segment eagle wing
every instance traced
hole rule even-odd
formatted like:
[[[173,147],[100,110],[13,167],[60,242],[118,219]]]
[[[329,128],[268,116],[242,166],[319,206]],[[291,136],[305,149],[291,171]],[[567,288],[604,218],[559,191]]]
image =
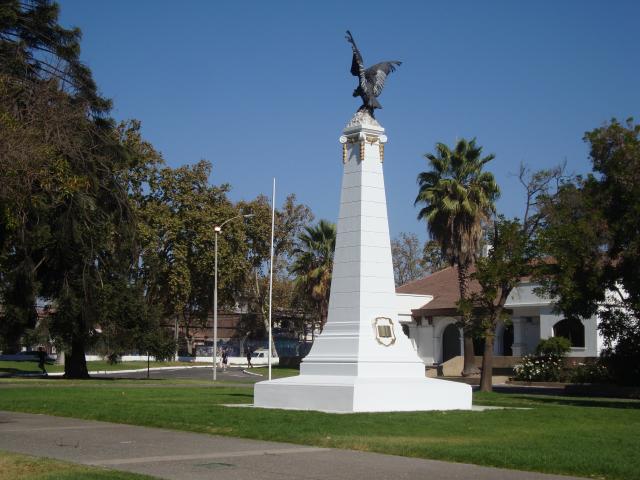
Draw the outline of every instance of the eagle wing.
[[[375,97],[379,96],[384,86],[387,76],[397,68],[402,62],[398,61],[389,61],[376,64],[366,70],[366,77],[368,77],[373,88],[373,93]]]
[[[351,44],[353,52],[352,64],[350,72],[354,76],[359,77],[361,86],[363,82],[366,83],[365,73],[365,69],[362,57],[358,49],[352,36],[350,31],[346,31],[347,36],[346,37],[349,43]]]

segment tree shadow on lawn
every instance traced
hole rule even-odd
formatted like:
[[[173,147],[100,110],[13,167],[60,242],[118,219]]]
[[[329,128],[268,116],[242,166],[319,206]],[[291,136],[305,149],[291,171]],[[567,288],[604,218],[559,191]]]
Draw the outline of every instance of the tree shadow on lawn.
[[[31,370],[23,370],[15,368],[0,368],[0,373],[3,373],[8,375],[6,376],[20,375],[31,374],[38,373],[38,372]]]
[[[12,367],[0,367],[0,374],[7,374],[7,376],[26,376],[41,375],[41,371],[38,369],[24,369]]]
[[[253,396],[252,394],[240,393],[233,393],[217,392],[212,395],[218,395],[228,397],[239,397],[246,398],[252,400],[253,400]]]
[[[568,406],[587,407],[609,408],[626,409],[640,409],[640,400],[624,399],[580,398],[582,397],[548,397],[528,395],[523,395],[515,394],[512,398],[516,398],[542,404]]]

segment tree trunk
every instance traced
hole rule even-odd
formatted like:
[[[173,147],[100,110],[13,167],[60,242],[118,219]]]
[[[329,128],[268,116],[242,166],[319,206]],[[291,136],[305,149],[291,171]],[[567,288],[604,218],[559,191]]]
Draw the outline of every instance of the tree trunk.
[[[84,341],[79,338],[73,338],[71,344],[71,350],[69,355],[65,357],[65,372],[64,377],[68,379],[88,379],[89,377],[85,354],[85,348]]]
[[[189,332],[188,326],[186,329],[185,336],[186,347],[188,356],[193,356],[193,339]]]
[[[464,360],[462,375],[465,376],[477,375],[479,372],[475,365],[475,355],[473,342],[473,338],[470,333],[471,327],[471,319],[470,312],[464,312],[462,318],[462,323],[464,339],[463,342],[464,353],[463,362]],[[468,274],[469,264],[457,264],[460,299],[464,301],[467,300]]]
[[[463,343],[464,351],[464,362],[462,375],[465,376],[477,375],[479,371],[475,364],[475,354],[474,349],[473,338],[469,335],[463,329],[464,335]]]
[[[326,323],[328,316],[328,301],[320,301],[319,303],[320,319],[320,332],[322,332]]]
[[[492,328],[488,328],[485,332],[485,340],[483,357],[482,362],[482,368],[480,384],[480,391],[488,392],[492,392],[492,374],[493,364],[494,342],[494,332]]]

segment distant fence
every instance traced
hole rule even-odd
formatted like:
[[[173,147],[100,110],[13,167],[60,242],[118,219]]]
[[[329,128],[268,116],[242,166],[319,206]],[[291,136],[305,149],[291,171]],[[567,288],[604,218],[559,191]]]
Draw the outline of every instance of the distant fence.
[[[268,348],[268,339],[231,339],[229,340],[219,340],[218,345],[227,351],[229,358],[229,363],[233,364],[246,363],[247,350],[253,352],[260,351],[261,357],[251,361],[256,364],[267,363],[264,353]],[[310,352],[313,342],[309,341],[300,341],[292,338],[274,338],[275,350],[272,356],[284,359],[287,364],[296,364]],[[178,357],[178,361],[195,362],[210,362],[213,354],[212,342],[206,342],[210,345],[200,345],[195,348],[192,357],[181,351]],[[37,359],[37,352],[22,352],[21,354],[11,355],[0,355],[0,360],[20,360],[33,361]],[[147,352],[131,351],[119,357],[118,361],[147,361]],[[93,361],[104,360],[104,355],[94,351],[87,351],[86,356],[87,361]],[[54,359],[58,356],[51,353],[50,358]],[[149,360],[155,360],[152,355]]]
[[[247,351],[255,352],[258,350],[268,350],[268,339],[250,339],[246,340],[238,339],[231,339],[226,341],[222,340],[218,342],[219,348],[225,349],[228,353],[230,357],[246,357]],[[283,357],[305,357],[311,348],[313,342],[302,342],[294,339],[274,338],[275,349],[274,356]],[[195,350],[195,356],[212,356],[213,345],[206,345],[204,346],[198,346]]]

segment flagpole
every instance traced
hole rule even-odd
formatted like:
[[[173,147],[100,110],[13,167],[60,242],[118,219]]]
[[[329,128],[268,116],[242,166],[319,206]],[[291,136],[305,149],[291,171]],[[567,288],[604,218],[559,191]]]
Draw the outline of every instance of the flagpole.
[[[272,215],[271,236],[270,259],[270,271],[269,294],[269,317],[268,346],[268,379],[272,380],[272,345],[273,341],[272,332],[272,304],[273,282],[273,271],[274,249],[274,237],[275,215],[275,200],[276,178],[273,179],[272,204]]]

